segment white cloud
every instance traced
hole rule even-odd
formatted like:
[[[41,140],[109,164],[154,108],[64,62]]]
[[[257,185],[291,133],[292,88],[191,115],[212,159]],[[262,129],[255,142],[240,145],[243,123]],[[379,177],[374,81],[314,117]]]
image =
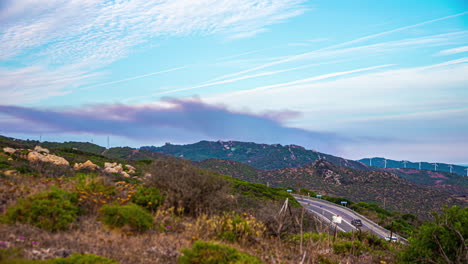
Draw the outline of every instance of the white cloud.
[[[466,52],[468,52],[468,46],[461,46],[463,47],[459,47],[450,49],[443,50],[439,52],[439,55],[451,55]]]
[[[468,31],[459,31],[448,33],[425,36],[414,38],[396,40],[377,43],[366,45],[350,47],[346,48],[334,49],[333,48],[344,46],[347,42],[342,43],[311,51],[294,55],[288,55],[271,58],[271,57],[264,59],[248,59],[226,62],[224,64],[241,64],[256,62],[264,62],[259,65],[240,71],[223,75],[210,80],[206,83],[242,75],[248,73],[284,64],[301,60],[311,60],[318,59],[322,62],[327,59],[338,59],[343,60],[344,56],[347,60],[359,58],[360,60],[364,56],[368,56],[374,54],[381,54],[381,53],[399,49],[420,48],[431,46],[441,46],[461,42],[466,42],[466,38]]]
[[[461,59],[429,66],[389,70],[362,74],[367,69],[361,69],[361,75],[345,76],[353,71],[344,72],[339,79],[327,80],[340,74],[317,76],[286,83],[251,89],[242,92],[228,93],[221,93],[205,100],[211,103],[228,103],[232,105],[236,105],[239,109],[248,108],[254,111],[269,109],[283,109],[287,108],[305,113],[300,123],[293,124],[306,129],[321,129],[325,130],[346,129],[346,122],[352,123],[353,121],[384,117],[393,113],[402,118],[414,112],[428,112],[439,109],[450,109],[450,107],[461,107],[468,102],[468,92],[466,88],[468,81],[468,70],[467,59]],[[356,131],[360,129],[356,126]]]
[[[42,54],[49,56],[53,55],[52,62],[60,62],[60,58],[65,56],[66,60],[72,59],[79,60],[84,58],[98,60],[106,58],[111,61],[126,55],[131,47],[146,42],[149,38],[164,35],[178,35],[223,33],[240,36],[244,34],[250,35],[264,31],[266,26],[280,22],[287,18],[301,14],[304,10],[301,6],[302,0],[289,1],[285,0],[270,1],[264,0],[251,1],[247,0],[227,0],[223,1],[209,0],[201,0],[197,1],[185,0],[156,1],[134,0],[107,2],[91,0],[58,0],[43,6],[43,12],[31,12],[19,19],[15,19],[11,24],[7,18],[1,29],[2,34],[0,38],[0,58],[6,59],[38,46],[50,45]],[[11,2],[6,10],[29,10],[35,7],[32,1],[25,0]]]
[[[0,105],[8,105],[30,103],[52,96],[57,96],[67,94],[73,89],[97,77],[97,74],[92,74],[81,71],[69,71],[64,68],[57,70],[48,70],[38,66],[31,66],[18,69],[4,69],[0,68]]]
[[[49,78],[47,83],[46,78],[41,79],[42,88],[36,84],[28,86],[24,83],[21,87],[13,82],[13,88],[26,95],[30,90],[39,91],[44,88],[42,99],[47,94],[52,95],[65,92],[57,85],[53,85],[57,77],[53,78],[53,73],[66,72],[77,76],[98,69],[124,57],[162,36],[176,36],[220,34],[229,37],[245,37],[265,31],[269,25],[281,22],[290,17],[302,14],[305,10],[302,4],[305,0],[222,0],[163,0],[159,1],[133,0],[101,1],[95,0],[17,0],[5,2],[0,14],[0,60],[19,62],[44,72]],[[18,68],[2,69],[2,75],[17,76]],[[34,76],[23,75],[23,77],[34,79]]]

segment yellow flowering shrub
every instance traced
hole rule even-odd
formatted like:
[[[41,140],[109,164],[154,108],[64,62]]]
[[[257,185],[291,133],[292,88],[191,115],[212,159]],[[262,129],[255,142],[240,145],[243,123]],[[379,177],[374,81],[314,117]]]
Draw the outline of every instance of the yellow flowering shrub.
[[[194,224],[188,227],[198,236],[201,237],[215,238],[232,242],[236,241],[243,243],[251,241],[263,236],[266,229],[264,223],[258,220],[254,216],[244,213],[242,216],[235,213],[225,213],[227,214],[213,216],[201,215]]]

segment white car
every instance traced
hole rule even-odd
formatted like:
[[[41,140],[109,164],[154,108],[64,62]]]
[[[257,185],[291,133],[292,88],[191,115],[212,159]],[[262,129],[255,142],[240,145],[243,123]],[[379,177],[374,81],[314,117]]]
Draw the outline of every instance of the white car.
[[[385,237],[386,242],[387,241],[391,241],[390,240],[393,242],[397,242],[398,241],[397,237]]]

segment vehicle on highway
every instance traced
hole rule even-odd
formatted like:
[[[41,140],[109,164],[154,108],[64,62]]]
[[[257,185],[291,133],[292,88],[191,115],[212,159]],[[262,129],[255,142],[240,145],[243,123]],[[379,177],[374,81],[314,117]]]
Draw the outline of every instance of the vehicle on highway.
[[[362,221],[359,219],[353,219],[351,222],[351,224],[357,227],[359,227],[363,226]]]
[[[397,237],[390,237],[389,236],[385,237],[386,242],[387,241],[396,242],[398,241]]]

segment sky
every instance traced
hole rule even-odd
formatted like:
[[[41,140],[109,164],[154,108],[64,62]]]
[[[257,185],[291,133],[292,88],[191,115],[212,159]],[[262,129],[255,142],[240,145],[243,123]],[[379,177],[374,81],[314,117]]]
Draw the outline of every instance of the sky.
[[[463,0],[363,0],[359,1],[337,0],[157,0],[1,0],[0,5],[0,134],[19,138],[52,141],[87,141],[107,146],[107,136],[111,146],[132,146],[193,143],[202,140],[233,140],[275,144],[293,144],[346,158],[383,157],[399,160],[423,161],[468,164],[468,3]]]

